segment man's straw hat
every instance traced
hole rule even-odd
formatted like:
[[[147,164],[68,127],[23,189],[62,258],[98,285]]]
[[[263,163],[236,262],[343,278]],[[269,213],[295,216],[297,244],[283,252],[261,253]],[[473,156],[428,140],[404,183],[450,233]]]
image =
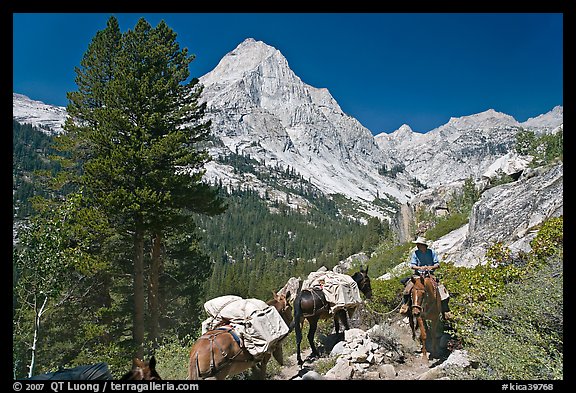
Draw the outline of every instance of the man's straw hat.
[[[428,247],[430,246],[429,241],[425,238],[421,236],[419,236],[416,240],[412,241],[412,243],[417,244],[422,244],[427,246]]]

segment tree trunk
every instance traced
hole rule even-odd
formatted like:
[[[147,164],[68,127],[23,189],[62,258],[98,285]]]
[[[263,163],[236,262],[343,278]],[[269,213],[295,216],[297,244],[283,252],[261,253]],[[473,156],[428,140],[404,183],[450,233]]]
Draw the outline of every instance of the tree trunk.
[[[133,279],[134,301],[133,328],[133,339],[136,349],[135,357],[143,358],[144,328],[144,308],[145,304],[144,289],[144,263],[143,252],[144,248],[143,231],[137,228],[134,238],[135,253],[134,254],[134,275]]]
[[[45,296],[42,304],[38,310],[37,308],[35,315],[34,332],[33,341],[31,349],[31,358],[28,375],[28,378],[31,378],[34,374],[33,375],[35,364],[36,350],[37,348],[38,336],[40,328],[40,323],[43,312],[44,314],[45,307],[49,296]]]
[[[153,238],[151,257],[151,261],[149,277],[149,291],[148,302],[150,313],[150,339],[155,347],[159,336],[159,318],[160,314],[159,305],[159,278],[162,262],[162,254],[161,250],[162,244],[162,235],[158,232]]]

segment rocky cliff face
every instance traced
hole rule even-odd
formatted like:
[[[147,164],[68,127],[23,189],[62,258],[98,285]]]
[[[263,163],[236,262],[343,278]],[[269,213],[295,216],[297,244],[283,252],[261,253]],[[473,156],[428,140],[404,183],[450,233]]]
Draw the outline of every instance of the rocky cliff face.
[[[375,197],[389,195],[404,202],[411,193],[405,182],[380,175],[377,168],[390,161],[376,143],[370,131],[364,127],[354,118],[344,113],[327,89],[316,88],[306,84],[289,68],[287,61],[279,51],[259,41],[248,39],[224,57],[214,70],[199,79],[205,85],[204,98],[208,102],[209,116],[213,121],[213,132],[222,139],[226,148],[234,152],[240,152],[268,165],[279,165],[292,168],[328,194],[342,194],[354,199],[371,202]]]
[[[484,192],[474,206],[468,224],[436,241],[433,245],[445,261],[451,262],[458,266],[473,266],[486,263],[485,253],[494,243],[501,242],[515,254],[521,251],[526,253],[531,250],[530,241],[535,237],[540,226],[545,220],[563,215],[563,163],[534,170],[526,170],[519,180],[492,188]]]

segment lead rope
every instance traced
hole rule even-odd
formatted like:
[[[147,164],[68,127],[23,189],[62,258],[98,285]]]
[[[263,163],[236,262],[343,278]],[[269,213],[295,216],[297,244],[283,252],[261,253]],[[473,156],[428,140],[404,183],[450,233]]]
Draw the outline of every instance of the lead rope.
[[[390,311],[386,312],[380,312],[375,310],[371,307],[371,303],[367,302],[364,302],[364,305],[368,308],[370,312],[376,314],[384,316],[392,314],[394,312],[399,309],[402,303],[402,301],[400,301],[400,302],[395,308]]]

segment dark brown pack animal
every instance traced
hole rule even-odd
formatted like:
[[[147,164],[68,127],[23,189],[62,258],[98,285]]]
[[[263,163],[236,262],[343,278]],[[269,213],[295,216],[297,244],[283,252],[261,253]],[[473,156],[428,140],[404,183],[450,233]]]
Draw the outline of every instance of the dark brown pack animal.
[[[296,338],[297,354],[297,361],[300,366],[304,363],[301,357],[300,347],[302,339],[302,331],[304,320],[309,321],[309,328],[307,337],[312,351],[309,358],[311,359],[319,357],[319,353],[314,343],[314,338],[319,319],[327,319],[331,317],[330,308],[330,303],[326,301],[325,295],[321,289],[308,288],[299,292],[294,302],[294,325]],[[357,284],[359,289],[368,300],[372,297],[372,293],[370,281],[368,274],[368,267],[364,271],[361,267],[360,271],[355,273],[352,278]],[[340,321],[344,326],[344,330],[348,330],[349,326],[347,310],[343,308],[336,311],[333,315],[334,323],[336,334],[340,333]]]
[[[224,325],[208,331],[198,338],[190,350],[188,374],[188,380],[211,379],[222,380],[229,376],[233,376],[251,368],[255,379],[265,380],[267,363],[272,356],[283,366],[282,339],[275,343],[274,347],[261,358],[255,359],[253,355],[243,346],[239,337],[231,326]],[[287,299],[291,296],[289,292],[285,295],[273,293],[274,298],[266,303],[276,309],[286,324],[290,327],[292,320],[292,308]]]

